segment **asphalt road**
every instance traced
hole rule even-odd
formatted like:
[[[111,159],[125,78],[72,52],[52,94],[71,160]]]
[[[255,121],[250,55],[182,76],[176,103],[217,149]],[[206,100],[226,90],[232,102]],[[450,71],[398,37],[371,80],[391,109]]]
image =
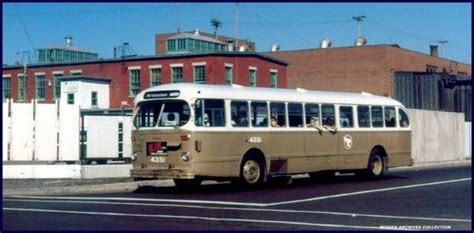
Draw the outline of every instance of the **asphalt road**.
[[[10,230],[360,230],[384,230],[388,229],[409,230],[472,230],[471,197],[471,165],[450,165],[442,167],[409,168],[393,169],[383,180],[369,181],[350,175],[339,176],[323,181],[315,181],[303,176],[295,177],[290,185],[283,182],[274,182],[259,190],[243,190],[228,183],[205,185],[191,192],[180,191],[173,187],[141,187],[134,192],[60,196],[16,196],[3,198],[3,230]]]

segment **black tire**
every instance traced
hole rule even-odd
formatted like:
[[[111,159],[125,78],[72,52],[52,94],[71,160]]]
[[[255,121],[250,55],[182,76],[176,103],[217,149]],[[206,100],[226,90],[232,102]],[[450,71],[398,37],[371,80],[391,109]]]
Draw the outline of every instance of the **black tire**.
[[[198,179],[173,179],[174,182],[176,187],[181,190],[191,190],[195,189],[199,187],[202,181]]]
[[[376,149],[372,150],[368,161],[367,168],[365,172],[365,176],[370,179],[378,179],[384,176],[385,173],[387,169],[386,158],[386,156],[379,150]]]
[[[265,164],[262,160],[255,156],[245,156],[241,164],[240,169],[239,184],[244,187],[249,188],[256,188],[262,186],[266,180]]]

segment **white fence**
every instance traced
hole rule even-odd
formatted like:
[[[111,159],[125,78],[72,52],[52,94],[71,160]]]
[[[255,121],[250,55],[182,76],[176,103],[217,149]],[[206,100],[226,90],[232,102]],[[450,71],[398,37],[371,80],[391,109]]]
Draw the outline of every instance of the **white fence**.
[[[86,160],[95,159],[122,159],[131,156],[131,116],[90,115],[82,114],[84,125],[84,132],[87,136],[81,141],[81,111],[79,105],[53,104],[47,104],[34,102],[28,103],[12,103],[8,101],[3,103],[3,129],[2,133],[3,155],[3,161],[32,161],[55,162],[71,162],[75,163]],[[81,156],[81,143],[85,149]]]
[[[79,127],[79,106],[69,106],[65,105],[60,107],[58,104],[38,104],[37,102],[25,103],[12,103],[8,101],[3,103],[3,122],[4,126],[3,131],[3,161],[76,161],[80,158],[78,157]]]

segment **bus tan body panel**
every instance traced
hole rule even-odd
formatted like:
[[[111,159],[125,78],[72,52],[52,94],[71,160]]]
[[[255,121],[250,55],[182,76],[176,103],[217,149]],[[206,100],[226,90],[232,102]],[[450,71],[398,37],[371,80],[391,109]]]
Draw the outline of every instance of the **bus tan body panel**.
[[[133,145],[135,152],[144,153],[145,149],[145,142],[154,141],[180,143],[179,150],[169,151],[165,163],[151,162],[151,156],[140,154],[134,164],[131,176],[145,178],[193,178],[197,176],[208,177],[238,177],[241,159],[252,148],[260,150],[265,157],[267,174],[273,175],[306,173],[324,170],[350,170],[366,168],[371,149],[380,146],[384,149],[388,156],[387,167],[408,166],[411,160],[410,151],[402,148],[410,148],[410,131],[371,132],[340,131],[334,134],[327,132],[320,132],[315,129],[301,131],[297,129],[292,131],[268,132],[263,131],[249,132],[189,132],[177,131],[169,132],[137,131],[133,132],[138,142]],[[344,135],[351,135],[353,146],[349,149],[344,148]],[[192,159],[188,162],[181,161],[182,152],[189,152]],[[249,137],[260,137],[262,142],[254,143],[249,141]],[[192,135],[188,141],[181,141],[180,135]],[[196,151],[196,140],[201,142],[200,152]]]

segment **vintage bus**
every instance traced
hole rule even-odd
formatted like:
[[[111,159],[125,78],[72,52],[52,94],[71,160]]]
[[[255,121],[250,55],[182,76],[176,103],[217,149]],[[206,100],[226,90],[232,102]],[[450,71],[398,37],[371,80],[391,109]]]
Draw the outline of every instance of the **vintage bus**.
[[[270,176],[286,176],[296,174],[309,174],[315,176],[323,172],[350,171],[362,171],[370,177],[381,177],[389,167],[408,166],[412,165],[411,152],[411,132],[408,114],[404,106],[396,100],[367,93],[355,93],[316,91],[310,91],[303,89],[282,89],[245,87],[237,85],[227,86],[179,83],[163,85],[146,89],[136,96],[134,104],[132,142],[132,153],[133,167],[130,173],[135,180],[146,179],[174,179],[177,186],[199,185],[202,180],[233,180],[250,187],[260,186]]]

